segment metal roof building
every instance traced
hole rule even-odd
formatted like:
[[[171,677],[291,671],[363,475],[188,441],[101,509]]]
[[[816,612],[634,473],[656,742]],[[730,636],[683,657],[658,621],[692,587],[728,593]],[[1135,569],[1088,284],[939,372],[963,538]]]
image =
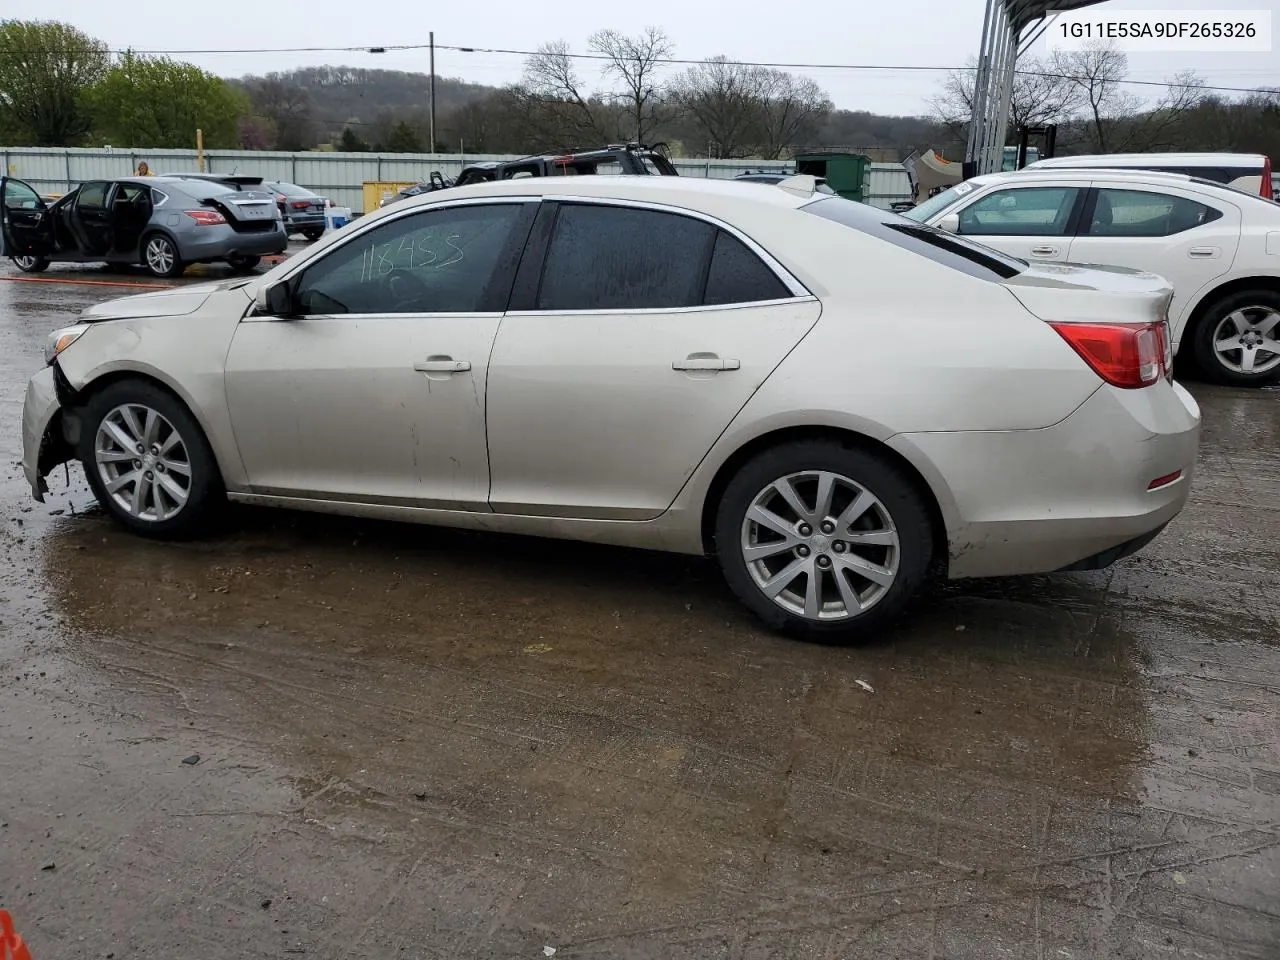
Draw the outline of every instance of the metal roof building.
[[[973,113],[965,160],[976,164],[978,174],[1001,170],[1006,139],[1014,72],[1018,56],[1040,37],[1048,25],[1046,18],[1054,14],[1070,11],[1097,4],[1103,0],[987,0],[974,92]]]

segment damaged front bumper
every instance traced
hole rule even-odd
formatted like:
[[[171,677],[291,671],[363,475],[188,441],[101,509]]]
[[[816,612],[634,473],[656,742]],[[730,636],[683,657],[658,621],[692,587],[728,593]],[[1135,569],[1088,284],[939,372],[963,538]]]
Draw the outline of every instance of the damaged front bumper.
[[[56,367],[48,366],[32,377],[28,384],[24,404],[22,422],[23,446],[23,469],[34,498],[41,503],[48,490],[44,477],[56,466],[74,457],[74,452],[63,433],[62,403],[59,394]]]

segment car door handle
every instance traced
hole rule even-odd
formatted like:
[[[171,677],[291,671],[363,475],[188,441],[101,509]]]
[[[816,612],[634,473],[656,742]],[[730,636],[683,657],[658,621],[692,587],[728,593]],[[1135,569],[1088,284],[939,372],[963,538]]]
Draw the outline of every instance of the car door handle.
[[[672,369],[678,371],[727,371],[740,369],[740,361],[736,359],[722,359],[714,354],[691,354],[683,360],[677,360],[672,363]]]
[[[1188,252],[1189,256],[1193,258],[1198,258],[1205,259],[1218,257],[1219,249],[1215,247],[1192,247]]]
[[[434,356],[414,364],[414,371],[428,373],[454,373],[471,371],[471,364],[467,361],[460,361],[447,357]]]
[[[1056,256],[1060,250],[1054,246],[1036,246],[1031,249],[1032,256]]]

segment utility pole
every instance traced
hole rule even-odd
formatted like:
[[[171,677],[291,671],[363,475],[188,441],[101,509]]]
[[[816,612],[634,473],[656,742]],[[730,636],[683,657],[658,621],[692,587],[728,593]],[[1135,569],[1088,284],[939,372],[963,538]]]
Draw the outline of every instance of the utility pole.
[[[435,153],[436,137],[436,111],[434,33],[430,31],[429,36],[430,60],[430,113],[429,128],[430,140],[429,153]]]

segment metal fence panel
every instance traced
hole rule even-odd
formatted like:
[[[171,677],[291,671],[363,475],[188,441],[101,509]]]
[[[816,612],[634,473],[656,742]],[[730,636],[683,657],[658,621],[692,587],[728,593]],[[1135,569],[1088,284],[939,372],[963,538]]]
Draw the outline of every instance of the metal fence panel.
[[[427,179],[432,171],[455,178],[467,163],[518,159],[512,155],[472,154],[425,155],[323,152],[207,151],[206,170],[213,173],[253,175],[295,183],[331,198],[335,204],[363,213],[365,182],[414,182]],[[0,168],[45,193],[64,193],[86,180],[121,177],[133,174],[139,161],[146,161],[153,173],[196,171],[198,158],[194,150],[127,150],[108,148],[46,148],[0,147]],[[749,171],[788,172],[795,167],[790,161],[675,159],[673,163],[681,176],[727,179]],[[896,181],[908,182],[900,164],[872,164],[871,196],[877,196],[877,206],[910,197],[909,185],[901,188]],[[876,168],[892,168],[876,180]]]

